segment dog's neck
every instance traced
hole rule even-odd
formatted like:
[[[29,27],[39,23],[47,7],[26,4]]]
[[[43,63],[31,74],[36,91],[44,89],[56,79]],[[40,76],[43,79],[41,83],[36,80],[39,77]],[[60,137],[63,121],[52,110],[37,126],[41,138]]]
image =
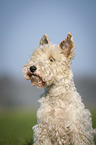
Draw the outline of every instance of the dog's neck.
[[[48,95],[56,96],[68,93],[73,87],[75,90],[75,87],[73,79],[73,75],[72,71],[70,71],[70,75],[69,76],[65,78],[66,77],[61,77],[63,78],[58,81],[53,83],[49,86],[48,85],[45,89],[45,94]]]

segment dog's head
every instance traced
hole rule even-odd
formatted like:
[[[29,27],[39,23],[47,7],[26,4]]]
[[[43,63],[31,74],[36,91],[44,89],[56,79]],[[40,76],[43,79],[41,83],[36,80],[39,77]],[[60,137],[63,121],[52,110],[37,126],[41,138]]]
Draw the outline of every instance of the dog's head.
[[[52,84],[53,83],[60,80],[61,79],[68,76],[70,71],[70,68],[71,60],[74,56],[74,44],[73,39],[71,33],[68,33],[67,36],[67,38],[61,42],[58,46],[49,42],[49,39],[47,35],[45,34],[41,39],[39,47],[36,48],[27,64],[25,65],[23,69],[25,78],[29,80],[31,80],[32,85],[35,85],[39,87],[45,87]]]

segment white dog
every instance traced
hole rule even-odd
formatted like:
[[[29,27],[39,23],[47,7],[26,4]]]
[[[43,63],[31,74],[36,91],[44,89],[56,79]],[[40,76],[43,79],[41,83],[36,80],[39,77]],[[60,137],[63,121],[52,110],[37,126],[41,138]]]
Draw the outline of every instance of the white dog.
[[[71,60],[74,56],[74,44],[73,39],[71,33],[68,33],[67,38],[61,42],[59,46],[50,43],[49,40],[48,36],[45,34],[42,38],[40,42],[40,46],[34,51],[30,60],[24,67],[24,75],[26,79],[30,79],[33,86],[34,85],[35,85],[39,87],[45,87],[45,91],[43,95],[42,94],[39,101],[41,105],[37,113],[38,123],[38,124],[33,127],[34,133],[34,145],[94,145],[94,131],[92,127],[92,123],[91,116],[89,110],[87,110],[82,102],[81,97],[78,93],[75,87],[73,80],[73,76],[72,72],[70,68],[71,62]]]

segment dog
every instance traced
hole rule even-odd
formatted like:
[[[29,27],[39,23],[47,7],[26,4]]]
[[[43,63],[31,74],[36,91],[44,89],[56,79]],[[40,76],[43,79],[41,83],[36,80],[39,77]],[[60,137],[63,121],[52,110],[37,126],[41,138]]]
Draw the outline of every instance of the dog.
[[[24,75],[25,79],[30,80],[31,80],[32,85],[36,85],[36,86],[41,88],[43,87],[45,88],[45,92],[41,95],[39,100],[40,106],[37,113],[37,120],[38,124],[33,127],[34,133],[34,145],[94,145],[94,130],[92,127],[92,123],[91,114],[89,110],[85,109],[85,107],[82,101],[81,97],[77,91],[73,80],[73,74],[70,67],[71,65],[71,61],[74,57],[74,50],[75,44],[74,46],[73,38],[71,33],[68,33],[66,38],[58,45],[50,43],[48,36],[46,34],[42,37],[40,41],[40,45],[36,48],[27,64],[23,67]]]

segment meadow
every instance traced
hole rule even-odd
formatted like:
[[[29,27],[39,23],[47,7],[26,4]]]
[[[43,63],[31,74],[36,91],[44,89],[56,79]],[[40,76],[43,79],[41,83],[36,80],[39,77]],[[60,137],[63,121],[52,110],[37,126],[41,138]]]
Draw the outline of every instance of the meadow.
[[[24,111],[23,109],[23,111],[19,109],[20,110],[15,110],[15,111],[13,110],[0,112],[0,145],[31,145],[33,144],[32,135],[33,137],[32,126],[34,126],[36,123],[36,111],[32,110],[34,111]],[[92,115],[93,125],[94,128],[96,128],[96,113],[95,111],[91,111]],[[96,145],[96,135],[95,137],[95,145]]]

